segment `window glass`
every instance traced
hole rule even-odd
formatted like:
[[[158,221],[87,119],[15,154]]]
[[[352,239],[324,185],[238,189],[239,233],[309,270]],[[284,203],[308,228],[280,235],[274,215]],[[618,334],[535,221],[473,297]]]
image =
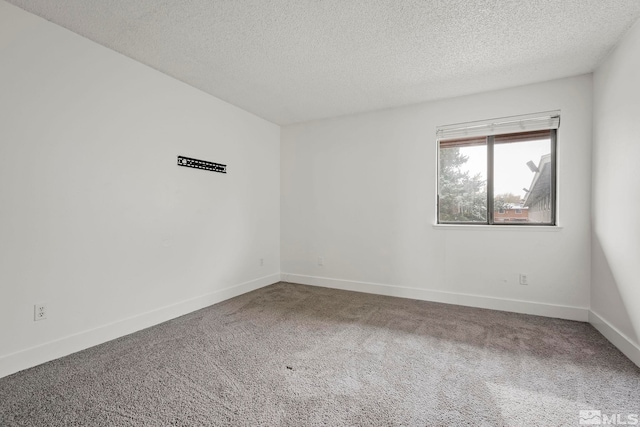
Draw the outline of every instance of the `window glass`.
[[[508,209],[506,215],[496,214],[494,218],[496,223],[503,222],[507,220],[534,223],[551,223],[551,211],[547,202],[551,194],[551,183],[550,164],[551,142],[550,136],[537,139],[521,141],[509,139],[509,134],[501,138],[497,138],[494,147],[494,172],[493,176],[494,190],[494,211]]]
[[[438,223],[555,225],[555,158],[555,141],[556,129],[506,134],[443,140],[439,140],[438,197]]]
[[[439,204],[440,220],[448,222],[477,222],[486,223],[487,219],[486,175],[487,155],[487,145],[484,139],[476,140],[461,140],[447,144],[442,142],[439,155]]]

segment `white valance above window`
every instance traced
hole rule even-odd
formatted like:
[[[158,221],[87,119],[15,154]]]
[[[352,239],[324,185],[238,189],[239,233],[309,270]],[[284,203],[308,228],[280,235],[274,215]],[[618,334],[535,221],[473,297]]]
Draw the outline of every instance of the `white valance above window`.
[[[487,120],[447,125],[437,127],[437,136],[438,140],[459,139],[483,136],[506,134],[526,132],[553,129],[558,129],[560,124],[560,110],[546,112]]]

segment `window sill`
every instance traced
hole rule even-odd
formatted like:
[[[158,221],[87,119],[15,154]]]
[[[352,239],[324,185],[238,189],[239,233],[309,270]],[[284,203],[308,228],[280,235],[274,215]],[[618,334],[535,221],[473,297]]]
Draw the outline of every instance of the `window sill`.
[[[446,230],[480,230],[478,231],[497,230],[503,231],[505,230],[535,232],[558,232],[562,230],[563,226],[541,225],[482,225],[460,224],[432,224],[433,229]]]

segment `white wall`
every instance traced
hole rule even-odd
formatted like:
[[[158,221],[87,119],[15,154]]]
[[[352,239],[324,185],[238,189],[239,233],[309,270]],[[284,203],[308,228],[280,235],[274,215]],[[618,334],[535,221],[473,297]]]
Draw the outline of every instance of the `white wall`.
[[[0,0],[0,246],[0,376],[171,318],[279,279],[279,160],[280,128]],[[177,154],[229,164],[227,175],[175,166]],[[33,303],[47,302],[49,319],[33,322]]]
[[[638,127],[640,114],[640,22],[638,22],[602,65],[594,72],[594,116],[593,176],[592,185],[593,191],[592,284],[591,293],[592,309],[605,334],[612,329],[633,345],[627,349],[635,352],[636,363],[640,364],[640,311],[637,306],[640,301],[640,283],[636,269],[640,260],[640,141]]]
[[[590,199],[592,78],[586,75],[527,86],[371,113],[283,127],[281,150],[281,253],[283,278],[290,281],[576,319],[587,320],[589,303],[590,271]],[[436,126],[440,125],[561,109],[561,124],[558,143],[560,230],[546,231],[539,228],[435,228],[436,170]],[[519,272],[529,273],[530,285],[523,286],[517,284]],[[318,256],[325,259],[325,266],[317,266]]]

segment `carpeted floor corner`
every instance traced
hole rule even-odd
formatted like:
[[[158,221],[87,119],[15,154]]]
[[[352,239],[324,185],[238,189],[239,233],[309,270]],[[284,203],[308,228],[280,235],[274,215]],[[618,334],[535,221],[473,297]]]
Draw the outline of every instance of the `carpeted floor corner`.
[[[515,426],[579,425],[579,410],[600,410],[605,414],[640,414],[640,370],[588,324],[562,320],[284,283],[278,283],[119,339],[0,379],[0,426],[369,426],[430,426],[434,425]]]

